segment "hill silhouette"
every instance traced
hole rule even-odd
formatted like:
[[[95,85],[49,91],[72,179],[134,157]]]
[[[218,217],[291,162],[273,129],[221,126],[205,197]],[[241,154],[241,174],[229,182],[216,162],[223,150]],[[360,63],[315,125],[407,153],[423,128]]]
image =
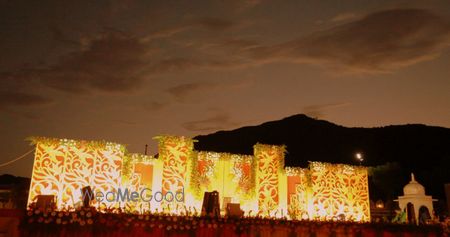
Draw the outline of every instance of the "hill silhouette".
[[[364,157],[363,165],[372,167],[370,173],[371,198],[393,199],[402,194],[402,187],[409,182],[411,172],[414,172],[418,180],[425,186],[427,193],[442,199],[445,197],[443,183],[450,183],[450,129],[441,127],[429,126],[418,124],[395,125],[371,128],[351,128],[337,125],[327,121],[314,119],[300,113],[277,121],[267,122],[257,126],[244,127],[229,131],[220,131],[212,134],[196,136],[195,150],[204,150],[245,154],[253,154],[253,144],[259,143],[287,145],[287,152],[285,162],[285,166],[294,166],[307,167],[309,161],[351,164],[355,165],[359,164],[355,157],[355,152],[361,152]]]

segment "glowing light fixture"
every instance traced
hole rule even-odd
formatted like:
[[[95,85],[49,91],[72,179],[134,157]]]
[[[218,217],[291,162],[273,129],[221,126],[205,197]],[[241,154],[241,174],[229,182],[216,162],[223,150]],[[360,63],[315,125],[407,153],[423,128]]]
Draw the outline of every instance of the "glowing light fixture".
[[[360,166],[364,160],[362,153],[358,152],[355,154],[355,158],[359,161]]]

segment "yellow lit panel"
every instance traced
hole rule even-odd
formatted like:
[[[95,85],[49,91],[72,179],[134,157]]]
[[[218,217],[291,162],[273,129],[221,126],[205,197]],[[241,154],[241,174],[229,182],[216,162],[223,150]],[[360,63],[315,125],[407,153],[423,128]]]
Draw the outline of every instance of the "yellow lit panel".
[[[55,195],[56,199],[56,204],[58,208],[67,208],[74,207],[76,203],[81,202],[81,187],[90,186],[96,191],[105,192],[117,190],[121,183],[121,164],[124,151],[124,147],[118,144],[105,142],[96,142],[78,141],[65,139],[33,138],[32,140],[36,145],[36,150],[29,196],[28,203],[35,201],[37,195]],[[103,204],[109,207],[115,203],[105,202]]]
[[[256,171],[257,189],[258,211],[261,216],[273,216],[275,212],[278,212],[279,204],[279,180],[280,174],[283,169],[285,147],[281,146],[257,144],[254,147],[254,151],[257,167]]]
[[[221,205],[223,204],[224,198],[229,198],[232,203],[240,203],[245,211],[251,210],[250,206],[254,196],[254,173],[252,163],[252,156],[223,153],[209,152],[202,152],[197,153],[193,158],[191,185],[192,191],[195,195],[196,200],[201,203],[204,192],[210,192],[215,190],[219,192]]]
[[[330,220],[334,218],[338,218],[344,215],[346,220],[361,221],[370,221],[370,212],[368,188],[368,179],[367,170],[365,167],[337,164],[337,165],[325,163],[311,162],[310,165],[312,192],[313,218],[324,219]]]
[[[169,192],[173,194],[182,192],[186,192],[187,183],[187,179],[189,176],[188,163],[191,159],[193,154],[193,140],[185,137],[166,136],[156,137],[159,141],[159,158],[163,160],[162,183],[162,193],[165,194]],[[177,211],[185,205],[182,203],[169,202],[165,203],[163,200],[162,207],[167,212],[179,212]]]

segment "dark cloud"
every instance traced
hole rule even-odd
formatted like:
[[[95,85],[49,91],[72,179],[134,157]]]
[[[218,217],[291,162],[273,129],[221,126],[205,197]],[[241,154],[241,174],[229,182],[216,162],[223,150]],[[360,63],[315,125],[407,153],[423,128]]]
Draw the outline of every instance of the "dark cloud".
[[[228,0],[226,1],[219,1],[224,5],[221,7],[225,7],[227,8],[231,11],[236,12],[240,12],[242,13],[244,11],[249,10],[259,5],[264,1],[260,0]]]
[[[321,119],[325,117],[326,113],[326,111],[330,109],[337,108],[349,105],[349,103],[333,103],[331,104],[312,105],[306,106],[303,109],[303,113],[309,116],[317,119]]]
[[[174,58],[164,59],[154,64],[151,68],[151,72],[156,73],[170,72],[173,71],[185,70],[189,69],[193,67],[199,66],[202,64],[196,60],[191,58],[176,57]]]
[[[198,29],[202,29],[215,32],[220,31],[225,31],[239,24],[235,22],[220,18],[210,17],[203,17],[201,18],[197,18],[193,20],[186,20],[186,22],[172,26],[153,31],[145,36],[142,40],[146,42],[151,40],[171,37],[177,34],[192,30]]]
[[[88,92],[93,90],[107,92],[125,92],[136,88],[143,81],[149,62],[148,58],[146,54],[147,48],[136,38],[115,33],[108,33],[95,38],[83,49],[62,56],[59,62],[49,66],[37,66],[30,68],[25,68],[11,72],[1,72],[0,79],[4,89],[26,91],[25,94],[36,94],[35,90],[44,87],[49,87],[61,91],[79,93]],[[33,97],[41,102],[38,97]]]
[[[117,123],[124,125],[133,126],[138,124],[139,123],[132,121],[128,120],[116,119],[112,119],[114,120],[110,120],[112,121],[110,122]]]
[[[47,70],[42,71],[41,78],[42,83],[50,87],[61,90],[71,92],[79,92],[93,89],[101,91],[114,92],[128,91],[137,87],[142,80],[143,74],[148,63],[148,59],[146,56],[147,48],[137,38],[118,34],[106,34],[92,41],[87,49],[67,55],[58,64],[51,67]]]
[[[80,42],[72,39],[65,34],[59,27],[54,26],[49,28],[50,31],[53,39],[54,40],[68,46],[79,46],[80,44]]]
[[[168,93],[173,96],[179,101],[182,102],[189,98],[189,97],[195,93],[200,92],[206,90],[213,89],[218,86],[217,85],[217,84],[206,82],[197,82],[193,83],[189,83],[175,86],[168,89],[167,90]]]
[[[184,32],[185,31],[191,28],[191,25],[179,25],[181,26],[176,26],[168,28],[161,29],[150,33],[146,36],[141,39],[146,42],[152,40],[161,38],[165,38],[170,37],[178,33]]]
[[[201,18],[198,20],[193,24],[194,26],[198,24],[206,29],[216,31],[221,31],[226,30],[230,28],[236,24],[234,22],[223,19],[210,17],[203,17],[205,18]]]
[[[352,20],[358,17],[358,14],[353,12],[344,12],[346,13],[341,13],[333,17],[330,21],[333,22],[340,22]]]
[[[261,47],[252,50],[253,57],[260,61],[284,60],[299,63],[306,63],[327,64],[333,66],[343,67],[350,70],[363,71],[387,71],[411,65],[420,62],[436,58],[442,51],[450,45],[450,23],[429,11],[421,9],[395,9],[372,13],[361,19],[310,35],[306,37],[270,47]]]
[[[151,102],[143,104],[144,109],[148,110],[149,111],[158,111],[170,105],[170,102],[164,102],[166,103],[155,101],[151,101]]]
[[[209,94],[213,94],[222,93],[225,91],[230,90],[235,91],[244,89],[253,86],[255,83],[256,78],[240,78],[238,79],[230,79],[226,81],[218,81],[214,82],[204,81],[188,83],[177,85],[166,89],[166,92],[172,96],[177,102],[181,102],[183,103],[195,99],[196,96],[201,95],[203,98]],[[217,112],[217,109],[212,109],[216,112]]]
[[[16,92],[0,91],[0,109],[7,108],[5,107],[24,106],[29,106],[44,105],[49,104],[53,102],[53,100],[49,98],[35,94]]]
[[[136,37],[121,31],[105,28],[103,34],[73,40],[59,27],[49,27],[53,39],[76,48],[72,52],[64,54],[55,63],[29,66],[20,70],[0,73],[0,82],[4,90],[21,92],[9,99],[2,95],[2,100],[9,101],[1,104],[34,105],[46,103],[49,98],[41,95],[42,88],[51,88],[61,91],[76,93],[87,93],[92,91],[111,92],[128,92],[139,87],[143,81],[157,73],[174,72],[195,68],[206,69],[237,69],[274,61],[286,61],[294,63],[310,63],[348,69],[353,71],[376,72],[392,70],[435,58],[450,45],[450,24],[430,11],[419,9],[395,9],[373,13],[354,21],[298,39],[270,46],[263,46],[257,41],[244,38],[236,38],[203,43],[213,45],[204,51],[190,46],[175,47],[168,52],[160,49],[150,40],[154,38],[169,36],[192,29],[204,29],[210,31],[226,31],[239,24],[222,18],[193,18],[180,25],[154,32],[144,37]],[[195,93],[216,88],[218,83],[188,83],[170,88],[166,91],[179,101],[183,101]],[[348,20],[351,16],[344,14],[336,18]],[[163,105],[154,104],[154,108],[163,108],[167,103]],[[160,51],[154,55],[153,47],[157,47]],[[29,101],[36,98],[35,104]]]
[[[182,127],[187,130],[195,132],[200,132],[215,131],[219,130],[228,129],[239,125],[239,123],[234,122],[229,114],[222,112],[220,112],[206,119],[194,121],[187,122],[182,124]]]
[[[7,112],[6,108],[13,106],[37,106],[54,102],[55,90],[60,91],[79,94],[85,94],[93,91],[109,93],[128,92],[137,88],[146,77],[151,62],[147,54],[147,46],[140,42],[138,38],[116,32],[103,34],[90,40],[83,48],[64,55],[60,59],[57,63],[50,65],[37,65],[14,71],[5,71],[0,73],[0,109]],[[65,40],[65,36],[55,28],[54,37]]]
[[[239,38],[235,38],[233,39],[229,39],[219,44],[214,45],[214,47],[221,48],[222,48],[222,50],[230,52],[237,53],[245,52],[254,48],[260,47],[260,45],[257,41],[253,40]]]

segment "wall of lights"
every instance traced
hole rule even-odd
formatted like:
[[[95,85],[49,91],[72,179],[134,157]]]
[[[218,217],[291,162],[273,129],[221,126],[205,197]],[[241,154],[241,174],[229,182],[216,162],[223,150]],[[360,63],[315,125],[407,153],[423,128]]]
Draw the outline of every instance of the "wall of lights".
[[[311,215],[315,219],[330,219],[341,216],[357,221],[370,221],[370,208],[368,190],[368,176],[366,168],[339,164],[332,164],[315,162],[311,162],[309,168],[310,172],[312,193],[311,198],[313,207]]]
[[[258,211],[260,215],[267,216],[277,215],[280,207],[280,194],[282,193],[280,189],[282,184],[280,180],[282,176],[284,165],[284,156],[285,148],[282,146],[267,145],[261,144],[256,144],[254,147],[254,152],[256,164],[257,184],[256,192],[258,203]]]
[[[55,195],[56,199],[56,205],[61,208],[73,207],[75,203],[82,199],[80,190],[82,187],[89,186],[104,193],[117,190],[121,184],[121,167],[125,149],[122,145],[108,142],[95,142],[79,141],[64,139],[38,138],[33,138],[32,141],[36,146],[35,157],[29,195],[28,203],[35,201],[36,196],[41,194],[46,195]],[[113,207],[116,203],[105,202],[102,204],[108,207]]]
[[[156,138],[159,142],[159,158],[163,161],[162,174],[162,185],[161,190],[164,195],[169,192],[173,194],[184,192],[189,192],[187,189],[190,175],[190,171],[188,168],[191,164],[193,153],[193,140],[185,137],[169,136],[161,136]],[[167,202],[163,199],[161,203],[163,210],[167,212],[177,212],[182,204],[174,202]]]
[[[194,199],[194,203],[196,207],[200,207],[201,205],[204,192],[218,191],[224,201],[221,202],[222,208],[224,202],[240,203],[243,210],[246,211],[254,210],[255,205],[254,200],[255,174],[252,167],[253,161],[252,156],[224,153],[208,152],[200,151],[193,157],[190,186]]]
[[[308,219],[310,215],[311,211],[311,201],[311,191],[309,175],[309,171],[310,170],[296,167],[286,167],[285,171],[287,178],[287,197],[288,213],[290,217],[297,219]]]
[[[159,152],[157,158],[140,154],[127,153],[125,147],[116,143],[45,138],[33,138],[32,142],[36,147],[35,159],[28,203],[32,203],[39,194],[55,195],[57,208],[73,208],[81,199],[81,187],[90,186],[97,192],[116,191],[120,188],[138,192],[146,187],[154,192],[169,193],[184,192],[184,202],[161,202],[154,200],[122,203],[118,202],[93,202],[100,207],[121,207],[134,212],[157,211],[176,213],[184,213],[190,210],[200,211],[204,192],[218,190],[222,202],[240,203],[246,215],[257,215],[275,217],[286,217],[294,219],[312,219],[327,220],[343,218],[356,221],[370,221],[367,171],[366,167],[312,162],[308,168],[284,167],[285,146],[281,146],[258,144],[254,145],[254,156],[193,150],[194,140],[185,137],[169,136],[158,136]]]

